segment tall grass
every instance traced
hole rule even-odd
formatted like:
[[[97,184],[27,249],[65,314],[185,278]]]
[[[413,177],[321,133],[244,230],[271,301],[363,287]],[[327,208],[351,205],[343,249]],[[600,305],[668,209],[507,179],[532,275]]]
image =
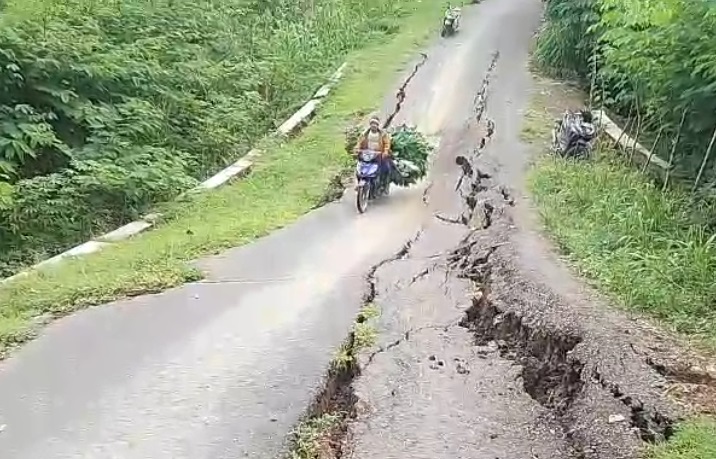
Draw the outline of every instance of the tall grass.
[[[595,163],[579,163],[551,158],[543,159],[531,177],[531,187],[545,224],[561,247],[572,259],[583,273],[595,281],[606,291],[615,295],[627,306],[649,314],[670,324],[678,330],[698,337],[716,346],[716,234],[705,225],[686,194],[677,192],[665,194],[646,178],[607,152]]]

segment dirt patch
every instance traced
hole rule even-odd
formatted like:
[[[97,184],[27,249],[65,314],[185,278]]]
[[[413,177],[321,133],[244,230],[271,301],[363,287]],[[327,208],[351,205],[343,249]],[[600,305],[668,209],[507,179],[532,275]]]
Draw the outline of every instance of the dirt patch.
[[[352,178],[353,170],[351,166],[346,166],[329,181],[323,195],[318,200],[312,209],[317,209],[322,207],[329,203],[339,200],[352,182]]]
[[[688,361],[681,359],[670,361],[658,360],[648,355],[645,359],[647,364],[657,372],[666,378],[669,384],[664,393],[689,411],[700,414],[716,415],[716,367],[713,362],[705,358],[693,357]]]

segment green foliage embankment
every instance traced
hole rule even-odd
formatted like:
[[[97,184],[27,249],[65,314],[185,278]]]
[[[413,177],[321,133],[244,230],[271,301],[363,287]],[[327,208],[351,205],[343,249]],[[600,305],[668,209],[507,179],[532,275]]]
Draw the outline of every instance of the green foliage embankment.
[[[665,128],[655,153],[668,160],[683,115],[685,116],[674,160],[677,175],[692,184],[698,173],[716,125],[716,40],[716,6],[711,2],[700,0],[547,0],[547,24],[539,39],[536,51],[537,62],[544,68],[560,75],[575,76],[587,84],[594,83],[593,95],[599,106],[601,98],[606,105],[626,118],[631,114],[633,131],[637,127],[636,112],[641,115],[641,138],[653,137],[660,128]],[[700,184],[711,190],[716,184],[716,153],[706,163]]]
[[[0,219],[0,277],[142,215],[156,203],[168,200],[247,152],[252,144],[302,103],[351,50],[395,32],[406,1],[362,0],[151,0],[14,0],[6,3],[0,23]]]
[[[596,161],[579,163],[546,157],[532,172],[532,190],[548,230],[583,273],[627,306],[645,312],[708,344],[716,346],[716,212],[713,192],[716,187],[716,154],[706,155],[716,127],[716,26],[716,7],[713,2],[698,0],[547,0],[547,23],[538,40],[535,56],[540,68],[560,77],[577,78],[588,88],[597,106],[603,105],[625,118],[632,134],[653,145],[655,153],[670,162],[673,154],[672,188],[654,185],[665,177],[661,171],[654,178],[635,170],[623,159],[607,148]],[[649,451],[650,459],[701,459],[716,457],[716,432],[713,420],[701,419],[680,424],[674,437]],[[551,120],[541,120],[547,127]]]
[[[690,206],[690,196],[677,192],[664,193],[639,172],[631,169],[620,158],[603,151],[599,160],[583,164],[554,158],[546,158],[537,165],[530,184],[546,226],[565,253],[569,255],[583,274],[592,279],[605,291],[616,296],[624,305],[657,318],[685,333],[700,338],[716,347],[716,295],[716,237]]]

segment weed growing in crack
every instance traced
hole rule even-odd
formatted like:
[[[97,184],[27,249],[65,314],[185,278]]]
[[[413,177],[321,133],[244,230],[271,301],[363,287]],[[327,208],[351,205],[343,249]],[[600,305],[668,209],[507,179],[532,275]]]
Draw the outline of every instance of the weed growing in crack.
[[[363,323],[371,319],[376,318],[380,316],[380,309],[375,303],[371,302],[364,305],[357,317],[356,322],[359,324]]]
[[[355,405],[357,400],[352,385],[354,379],[360,372],[356,357],[356,332],[351,332],[348,338],[342,346],[330,365],[323,389],[319,393],[307,411],[306,417],[293,432],[288,459],[324,459],[341,457],[349,420],[355,416]]]
[[[369,288],[366,302],[357,316],[353,328],[345,342],[341,346],[330,364],[324,387],[308,411],[307,419],[300,423],[293,433],[292,446],[288,459],[325,459],[341,457],[348,423],[355,415],[355,405],[357,401],[352,385],[353,381],[360,373],[358,358],[359,351],[374,345],[377,338],[377,329],[368,321],[380,316],[380,308],[372,301],[375,295],[374,274],[379,265],[372,269],[366,279]],[[400,258],[405,256],[411,244],[407,244],[394,258]]]
[[[378,331],[369,321],[380,316],[381,310],[374,302],[376,295],[376,272],[380,267],[397,260],[407,257],[413,243],[422,235],[420,230],[415,236],[405,243],[397,253],[372,267],[365,278],[367,290],[364,299],[364,304],[357,316],[353,328],[329,365],[328,373],[323,388],[307,411],[306,418],[294,431],[288,459],[321,459],[338,458],[343,457],[349,422],[356,417],[356,404],[358,400],[353,388],[353,381],[360,375],[361,369],[358,359],[359,351],[375,345]]]
[[[342,418],[339,414],[331,413],[326,413],[319,417],[310,419],[299,424],[297,428],[292,432],[295,440],[294,447],[290,453],[289,459],[320,459],[332,457],[331,432],[335,430],[340,424]]]
[[[348,344],[343,344],[339,349],[335,356],[330,365],[330,371],[338,373],[339,372],[345,372],[349,371],[352,366],[355,365],[355,358],[352,347],[347,345]]]
[[[365,323],[357,323],[355,329],[355,333],[354,352],[361,349],[365,349],[373,346],[376,342],[378,333],[376,328],[370,324],[363,322]]]

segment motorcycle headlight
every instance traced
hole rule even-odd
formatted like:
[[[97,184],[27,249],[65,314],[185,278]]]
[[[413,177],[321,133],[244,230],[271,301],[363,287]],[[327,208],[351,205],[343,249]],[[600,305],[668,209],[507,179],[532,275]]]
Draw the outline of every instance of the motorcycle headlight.
[[[372,162],[376,157],[376,153],[374,152],[369,151],[366,151],[362,152],[360,157],[361,161],[366,162]]]

